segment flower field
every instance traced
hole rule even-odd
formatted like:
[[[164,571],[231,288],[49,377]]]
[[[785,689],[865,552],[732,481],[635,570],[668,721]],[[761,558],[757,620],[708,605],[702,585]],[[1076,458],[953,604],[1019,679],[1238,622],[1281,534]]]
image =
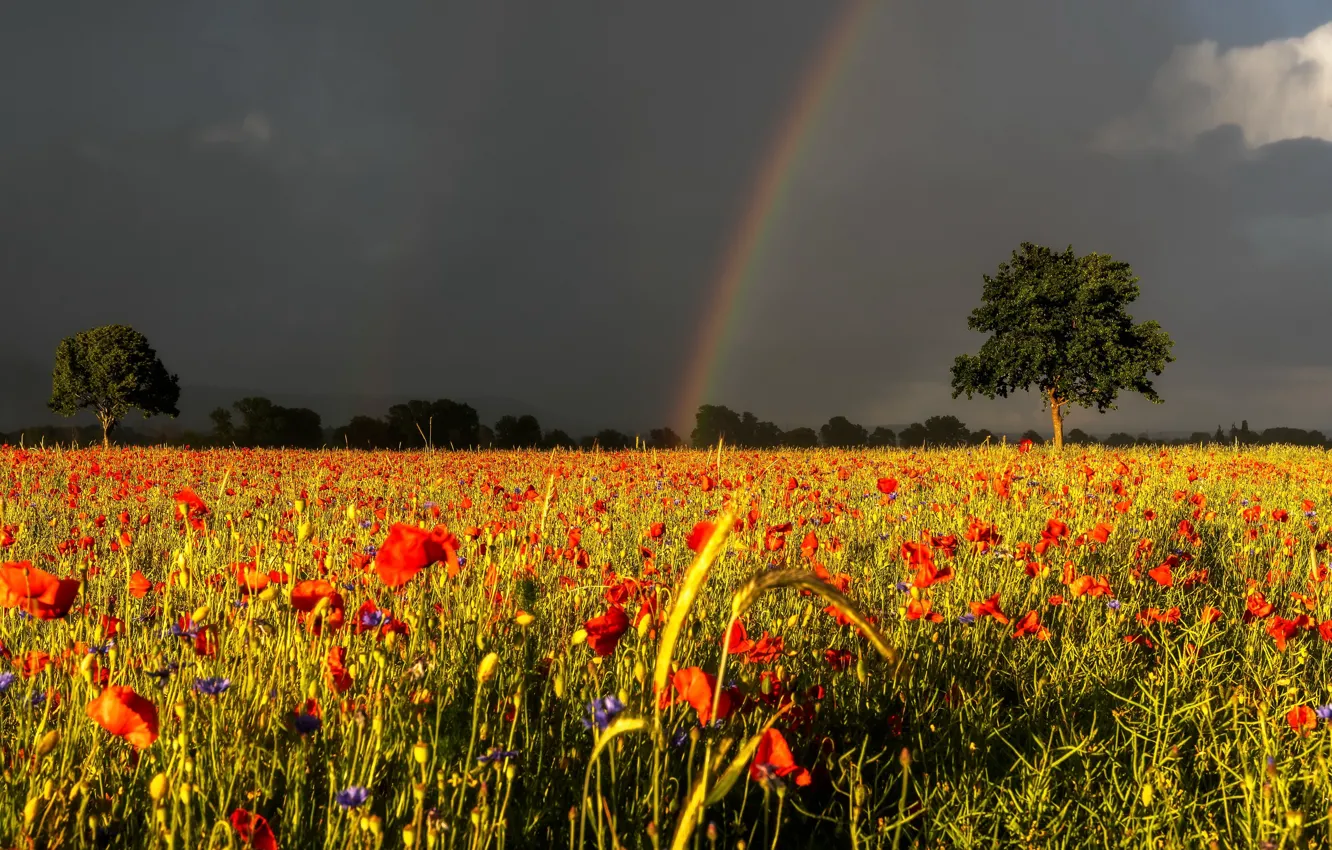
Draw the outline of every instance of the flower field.
[[[1284,448],[1054,451],[1024,445],[923,452],[891,450],[484,453],[0,449],[0,847],[343,847],[786,847],[1325,846],[1331,839],[1332,601],[1323,513],[1332,509],[1332,463],[1322,451]]]

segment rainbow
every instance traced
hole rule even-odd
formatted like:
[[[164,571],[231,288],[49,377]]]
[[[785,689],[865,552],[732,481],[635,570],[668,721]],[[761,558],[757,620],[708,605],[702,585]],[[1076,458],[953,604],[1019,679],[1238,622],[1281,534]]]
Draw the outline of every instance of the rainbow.
[[[759,169],[742,215],[726,247],[697,336],[697,342],[683,382],[673,420],[687,440],[696,411],[711,390],[737,303],[746,283],[751,280],[798,163],[823,106],[854,52],[875,0],[849,0],[837,15],[805,72]]]

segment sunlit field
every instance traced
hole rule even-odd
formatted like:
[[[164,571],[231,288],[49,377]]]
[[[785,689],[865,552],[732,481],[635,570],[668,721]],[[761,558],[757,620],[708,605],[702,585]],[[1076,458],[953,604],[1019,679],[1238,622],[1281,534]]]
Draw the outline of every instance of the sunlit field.
[[[1321,521],[1332,494],[1332,465],[1321,450],[1065,450],[998,445],[949,451],[426,453],[0,449],[0,765],[0,845],[7,847],[791,847],[1326,846],[1332,805],[1327,538]]]

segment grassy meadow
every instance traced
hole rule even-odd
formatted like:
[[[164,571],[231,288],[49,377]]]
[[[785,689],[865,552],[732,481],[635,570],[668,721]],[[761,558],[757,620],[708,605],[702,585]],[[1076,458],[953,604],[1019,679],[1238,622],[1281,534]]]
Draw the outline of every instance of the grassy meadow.
[[[539,848],[1316,847],[1332,842],[1332,610],[1324,514],[1332,511],[1332,465],[1324,451],[1300,449],[1050,449],[993,446],[945,451],[874,450],[489,453],[0,449],[0,847]]]

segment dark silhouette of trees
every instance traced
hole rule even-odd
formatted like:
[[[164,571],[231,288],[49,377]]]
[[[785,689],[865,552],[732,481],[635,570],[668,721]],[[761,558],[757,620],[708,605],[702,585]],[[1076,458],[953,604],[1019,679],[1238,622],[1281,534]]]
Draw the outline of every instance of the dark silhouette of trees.
[[[561,429],[555,429],[544,433],[540,446],[544,449],[552,449],[556,448],[567,449],[577,448],[578,444],[571,436]]]
[[[340,444],[353,449],[372,449],[395,448],[401,444],[390,425],[385,420],[369,416],[359,415],[352,418],[349,423],[334,430],[333,445]]]
[[[854,447],[867,445],[869,440],[869,434],[863,426],[850,422],[845,416],[834,416],[820,428],[820,437],[823,445],[831,447]]]
[[[1098,442],[1096,438],[1086,433],[1081,429],[1074,428],[1070,431],[1066,438],[1066,443],[1073,445],[1094,445]]]
[[[903,448],[928,447],[945,447],[967,445],[971,434],[966,426],[957,417],[950,415],[928,417],[924,423],[913,423],[901,432],[900,443]]]
[[[691,434],[691,444],[697,448],[713,447],[720,439],[734,446],[759,448],[774,447],[781,444],[783,432],[773,423],[760,420],[749,411],[739,414],[727,407],[718,405],[701,405],[696,414],[696,424]]]
[[[110,325],[84,331],[62,340],[57,349],[52,377],[52,393],[47,405],[53,412],[68,417],[83,409],[92,409],[102,430],[103,445],[108,447],[110,434],[131,410],[138,409],[145,418],[161,414],[174,418],[179,412],[176,406],[180,395],[178,377],[168,372],[144,335],[126,325]]]
[[[586,448],[598,447],[603,450],[614,451],[628,448],[633,445],[633,438],[615,429],[602,429],[594,435],[583,439],[581,444]]]
[[[214,439],[220,442],[233,442],[244,447],[271,447],[316,448],[324,444],[323,431],[319,414],[307,408],[285,408],[264,397],[247,397],[233,403],[232,408],[240,417],[239,424],[233,424],[229,412],[221,408],[215,409],[211,415],[215,426]]]
[[[878,426],[870,433],[868,444],[873,447],[895,447],[897,444],[897,436],[893,430],[884,426]]]
[[[477,411],[469,405],[446,399],[439,399],[433,402],[413,400],[390,407],[386,420],[396,442],[404,446],[451,446],[455,448],[463,448],[475,445],[478,441],[479,421]]]
[[[798,448],[813,448],[819,446],[819,434],[813,428],[801,426],[782,433],[780,444],[785,447]]]
[[[495,447],[507,449],[536,447],[542,442],[542,432],[538,420],[532,415],[517,416],[508,415],[501,417],[494,425]]]
[[[674,449],[683,446],[683,440],[669,427],[651,429],[649,433],[649,445],[654,448],[661,449]]]
[[[972,312],[967,322],[970,329],[991,335],[978,354],[957,356],[952,369],[953,397],[978,393],[992,399],[1020,390],[1038,389],[1050,411],[1056,449],[1063,448],[1063,410],[1072,403],[1104,412],[1113,408],[1120,390],[1132,390],[1159,404],[1160,400],[1148,375],[1160,375],[1166,364],[1173,361],[1171,338],[1153,321],[1135,324],[1124,308],[1139,297],[1138,281],[1128,264],[1094,252],[1078,258],[1070,247],[1061,254],[1031,243],[1022,243],[1020,251],[1013,251],[1011,263],[1001,263],[995,276],[985,275],[981,306]]]

